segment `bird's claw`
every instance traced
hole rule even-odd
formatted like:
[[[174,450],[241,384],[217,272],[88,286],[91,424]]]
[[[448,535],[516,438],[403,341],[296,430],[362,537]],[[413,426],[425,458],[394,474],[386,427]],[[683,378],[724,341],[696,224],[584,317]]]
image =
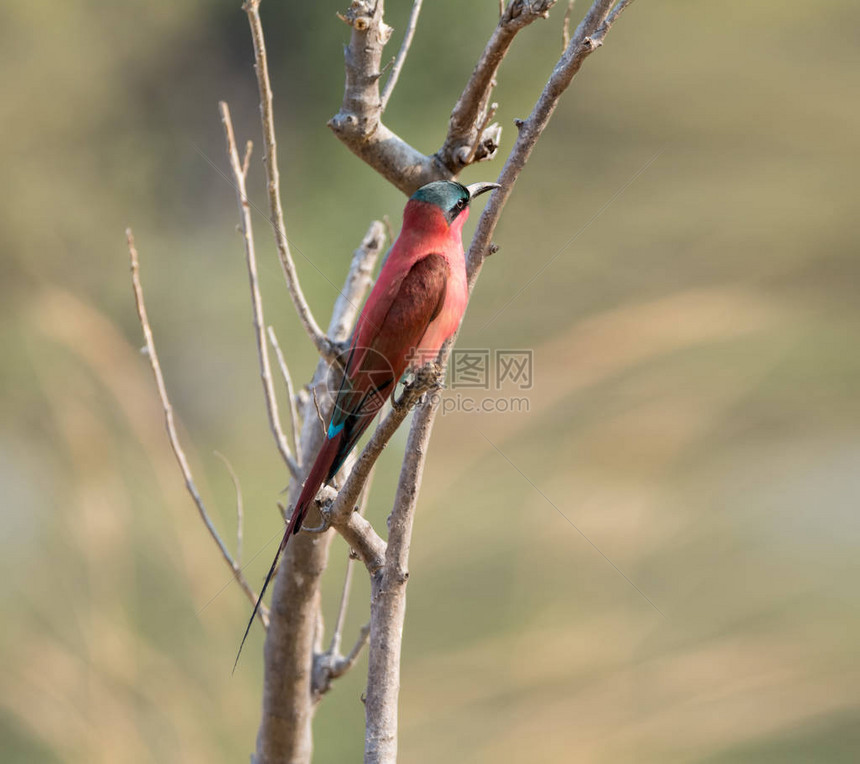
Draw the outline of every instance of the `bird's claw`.
[[[441,387],[441,381],[443,374],[443,369],[441,365],[434,360],[425,364],[416,370],[411,384],[416,389],[425,392],[431,389]]]
[[[442,382],[443,372],[441,365],[434,361],[425,364],[411,371],[412,379],[404,387],[402,394],[399,398],[392,396],[392,405],[398,410],[416,404],[426,392],[440,389],[444,387]]]
[[[308,527],[303,524],[301,530],[308,533],[317,534],[324,533],[330,529],[332,525],[330,505],[326,504],[327,505],[319,505],[318,509],[322,519],[320,525],[313,527]]]

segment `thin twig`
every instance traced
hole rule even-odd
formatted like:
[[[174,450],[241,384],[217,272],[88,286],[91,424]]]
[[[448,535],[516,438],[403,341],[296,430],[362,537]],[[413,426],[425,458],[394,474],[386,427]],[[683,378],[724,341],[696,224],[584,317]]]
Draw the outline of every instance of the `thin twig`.
[[[372,275],[376,264],[385,247],[386,239],[393,238],[383,222],[374,219],[369,226],[360,244],[354,251],[350,266],[343,288],[339,294],[335,303],[332,322],[329,328],[329,336],[348,336],[357,317],[364,298],[372,283]]]
[[[352,549],[348,558],[340,602],[329,648],[323,653],[318,653],[314,658],[313,689],[315,696],[319,697],[330,689],[332,680],[345,674],[355,663],[363,647],[367,642],[370,630],[369,622],[363,626],[352,649],[345,658],[341,654],[342,635],[349,602],[354,570],[355,555]],[[354,514],[363,520],[369,496],[373,474],[372,472],[363,488],[360,502]]]
[[[371,629],[370,622],[361,627],[361,628],[355,644],[346,657],[342,658],[335,663],[331,670],[331,674],[332,678],[337,678],[345,674],[354,665],[358,658],[363,647],[367,644]]]
[[[458,174],[475,156],[471,148],[482,140],[479,130],[489,103],[497,72],[518,32],[538,19],[545,18],[557,0],[512,0],[501,14],[500,18],[451,114],[448,132],[444,143],[437,155],[440,160],[452,173]]]
[[[258,276],[252,225],[251,209],[246,192],[246,179],[237,149],[232,122],[228,105],[222,101],[219,105],[227,146],[227,152],[234,177],[249,278],[255,333],[260,370],[270,427],[279,451],[291,473],[296,479],[300,479],[301,475],[298,465],[292,454],[281,425],[277,399],[274,388],[265,334],[263,308]]]
[[[603,38],[613,24],[624,10],[634,1],[632,0],[620,0],[610,12],[601,28]]]
[[[557,63],[541,95],[528,118],[518,122],[519,136],[497,180],[501,187],[492,194],[478,222],[467,256],[467,275],[472,288],[488,251],[491,240],[502,211],[512,191],[514,185],[551,117],[561,96],[567,88],[587,57],[601,46],[608,30],[632,0],[622,0],[613,7],[612,0],[595,0],[575,31],[568,46]]]
[[[312,391],[313,398],[313,402],[315,407],[316,415],[320,425],[322,434],[325,434],[326,430],[325,419],[322,413],[320,405],[318,399],[317,390],[316,386],[313,386]]]
[[[296,398],[290,372],[272,326],[268,326],[268,334],[271,345],[275,351],[280,370],[286,386],[288,398],[291,424],[291,431],[294,451],[298,465],[301,466],[301,455],[299,441],[299,431],[300,427],[298,414],[296,404]]]
[[[386,82],[380,97],[380,113],[384,112],[399,77],[414,36],[417,25],[418,18],[421,8],[422,0],[414,0],[404,37],[390,74]]]
[[[498,103],[492,102],[489,106],[476,134],[476,139],[465,160],[466,165],[470,164],[474,161],[476,156],[484,141],[484,136],[498,109]],[[497,146],[501,133],[501,126],[497,126],[496,136],[493,136],[494,145]]]
[[[265,42],[259,11],[260,0],[246,0],[243,7],[247,14],[252,36],[255,59],[255,69],[258,82],[268,192],[272,226],[280,260],[289,292],[302,324],[321,356],[330,360],[333,354],[331,345],[314,318],[301,289],[287,237],[281,200],[280,183],[277,154],[277,144],[274,124],[272,88],[269,75]]]
[[[242,174],[246,179],[248,173],[253,146],[253,142],[249,139],[246,143],[246,148],[242,164]]]
[[[347,561],[347,566],[337,615],[328,652],[333,655],[339,654],[341,646],[342,634],[349,602],[355,559],[351,554]],[[360,516],[364,516],[369,498],[371,484],[373,479],[373,472],[372,470],[362,489],[361,497],[358,505],[357,512]]]
[[[342,633],[349,601],[354,569],[354,560],[348,556],[347,563],[338,611],[328,652],[333,655],[340,653],[342,638]]]
[[[570,40],[570,33],[569,29],[572,13],[576,0],[568,0],[568,5],[564,16],[562,28],[562,52],[566,49]]]
[[[258,595],[249,585],[239,565],[232,557],[213,524],[203,501],[197,489],[188,461],[179,441],[174,421],[173,408],[167,393],[145,305],[143,291],[139,274],[139,260],[131,228],[126,230],[127,243],[130,258],[132,282],[140,324],[145,338],[146,351],[155,379],[165,418],[165,423],[169,441],[182,473],[186,487],[208,532],[218,547],[224,560],[230,568],[236,581],[251,603],[255,603]],[[261,605],[258,611],[259,622],[267,629],[269,624],[269,609]]]
[[[228,459],[220,452],[215,449],[214,453],[224,464],[228,472],[233,483],[236,496],[237,534],[236,561],[241,567],[242,557],[244,516],[243,497],[240,482],[236,473]]]

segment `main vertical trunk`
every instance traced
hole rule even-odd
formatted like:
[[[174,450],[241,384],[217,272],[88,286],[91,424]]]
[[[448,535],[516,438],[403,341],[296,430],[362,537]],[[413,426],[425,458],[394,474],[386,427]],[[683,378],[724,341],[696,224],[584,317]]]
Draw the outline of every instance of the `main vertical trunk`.
[[[312,721],[316,706],[311,687],[315,633],[320,605],[320,578],[326,566],[333,533],[316,534],[300,533],[290,539],[275,580],[270,609],[270,623],[265,642],[264,657],[265,665],[262,718],[258,733],[254,764],[309,764],[312,756]],[[312,399],[302,412],[304,424],[302,435],[303,461],[306,465],[315,457],[322,443],[322,434]],[[301,484],[294,480],[289,490],[289,506],[294,506],[301,491]],[[317,512],[312,508],[310,512],[310,524],[318,522],[314,517]],[[316,374],[325,374],[326,368],[322,363]]]
[[[402,642],[406,608],[406,592],[409,550],[413,522],[423,475],[423,469],[438,399],[432,396],[416,410],[406,447],[406,454],[399,478],[397,494],[389,521],[389,534],[385,565],[372,579],[371,624],[366,712],[365,764],[397,764],[398,707]]]

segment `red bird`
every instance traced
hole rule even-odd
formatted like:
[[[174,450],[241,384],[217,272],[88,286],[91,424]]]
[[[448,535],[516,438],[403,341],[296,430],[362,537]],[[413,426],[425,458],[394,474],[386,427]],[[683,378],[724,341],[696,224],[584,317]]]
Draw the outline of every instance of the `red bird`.
[[[389,253],[357,323],[327,431],[327,436],[306,479],[277,553],[266,578],[242,641],[243,645],[279,558],[292,534],[298,533],[308,509],[321,487],[332,479],[408,368],[436,359],[442,345],[458,328],[467,304],[468,293],[462,230],[469,213],[469,204],[478,195],[499,187],[496,183],[476,183],[467,187],[452,181],[436,181],[421,187],[410,198],[405,207],[401,232]]]

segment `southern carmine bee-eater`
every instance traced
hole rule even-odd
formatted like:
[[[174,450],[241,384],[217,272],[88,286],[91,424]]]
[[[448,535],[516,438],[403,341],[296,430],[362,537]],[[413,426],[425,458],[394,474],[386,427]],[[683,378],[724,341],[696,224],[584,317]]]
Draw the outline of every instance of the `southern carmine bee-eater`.
[[[496,183],[478,183],[467,186],[451,181],[436,181],[421,187],[410,198],[405,207],[401,232],[389,253],[358,320],[347,356],[324,442],[309,472],[255,606],[242,641],[243,646],[261,601],[274,573],[278,560],[292,535],[299,532],[306,513],[321,487],[332,479],[408,368],[436,358],[442,345],[458,328],[468,301],[467,277],[461,230],[468,217],[470,202],[479,195],[499,187]]]

